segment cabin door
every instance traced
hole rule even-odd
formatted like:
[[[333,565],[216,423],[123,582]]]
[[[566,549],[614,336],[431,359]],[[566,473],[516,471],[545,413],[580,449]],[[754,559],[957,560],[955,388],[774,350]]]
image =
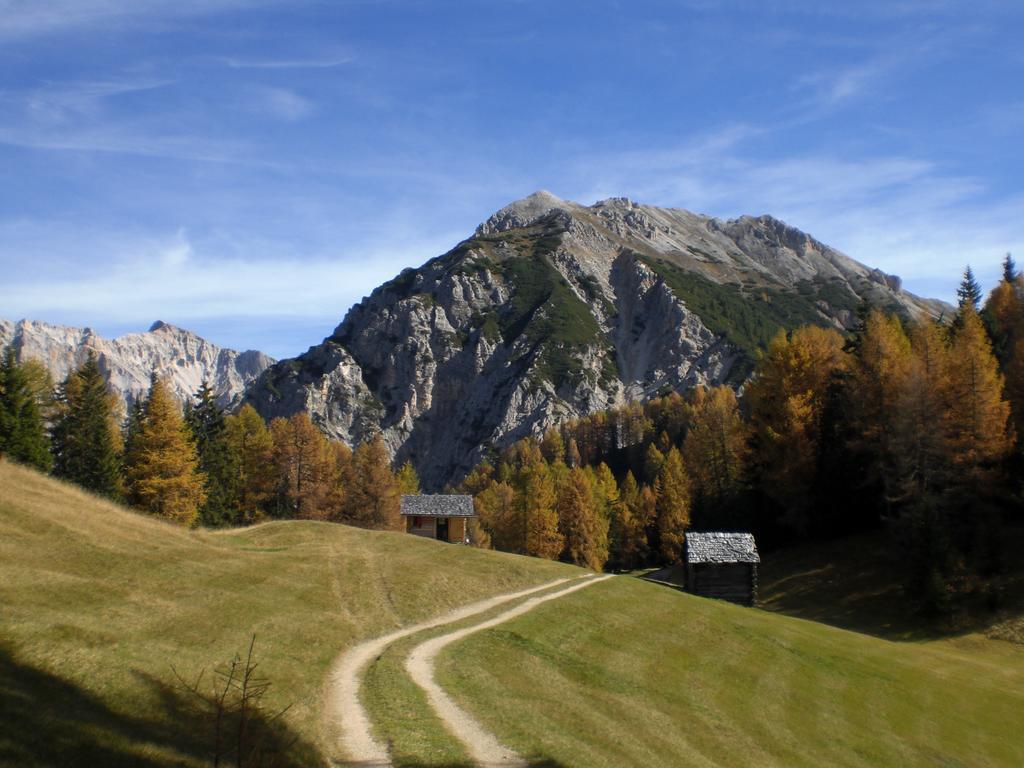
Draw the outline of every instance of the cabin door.
[[[437,518],[436,523],[436,536],[437,540],[448,541],[449,535],[449,519],[445,518]]]

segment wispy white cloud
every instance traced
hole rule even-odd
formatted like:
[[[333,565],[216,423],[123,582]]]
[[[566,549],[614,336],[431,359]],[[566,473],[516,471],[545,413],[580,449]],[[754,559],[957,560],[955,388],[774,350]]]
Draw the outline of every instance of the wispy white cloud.
[[[254,111],[287,122],[297,122],[310,116],[317,110],[314,102],[287,88],[262,86],[253,89],[249,107]]]
[[[355,57],[348,55],[319,59],[243,59],[231,57],[224,57],[220,59],[229,67],[235,69],[257,69],[280,70],[307,69],[328,69],[343,66],[353,62]]]
[[[160,237],[118,238],[80,245],[75,254],[76,264],[104,264],[103,268],[58,275],[12,275],[0,300],[0,318],[13,319],[28,317],[72,324],[142,329],[159,318],[188,328],[201,320],[252,318],[265,326],[277,317],[283,323],[330,328],[338,322],[350,305],[410,264],[418,264],[448,249],[466,233],[447,232],[429,237],[404,232],[374,246],[315,253],[289,253],[286,245],[255,240],[235,243],[226,257],[212,244],[193,240],[184,228]],[[50,238],[39,239],[23,256],[30,259],[35,249],[46,250],[62,237],[59,231]],[[270,350],[277,354],[296,354],[297,348]],[[251,338],[241,344],[253,346],[260,340]],[[255,254],[241,257],[237,251]]]
[[[14,40],[104,25],[108,26],[126,23],[154,23],[163,20],[213,14],[227,10],[268,4],[269,0],[160,0],[28,0],[0,0],[0,40]]]
[[[767,160],[744,146],[745,136],[759,136],[736,127],[717,144],[708,137],[674,148],[641,150],[582,158],[573,171],[578,195],[587,202],[614,194],[626,194],[645,203],[674,206],[725,217],[769,212],[867,264],[906,277],[908,290],[950,299],[964,263],[974,263],[979,276],[995,279],[1001,255],[1007,251],[1024,252],[1024,233],[1018,223],[1024,219],[1024,195],[996,199],[980,178],[952,174],[934,162],[904,156],[844,156],[822,152],[790,155]]]

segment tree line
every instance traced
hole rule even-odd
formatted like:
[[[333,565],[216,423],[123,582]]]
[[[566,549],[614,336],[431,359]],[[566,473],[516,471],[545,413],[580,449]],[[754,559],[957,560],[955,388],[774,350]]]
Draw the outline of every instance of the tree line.
[[[288,518],[327,520],[380,529],[401,529],[400,494],[419,492],[419,481],[411,464],[393,472],[388,450],[379,434],[352,450],[342,443],[328,440],[304,413],[267,422],[248,404],[231,416],[218,406],[212,388],[205,382],[183,408],[155,373],[147,396],[133,401],[125,417],[119,398],[109,391],[95,354],[90,352],[81,366],[54,388],[45,367],[32,359],[19,363],[14,349],[8,346],[0,364],[0,455],[39,468],[95,493],[181,525],[214,527],[249,524],[267,519]]]
[[[483,533],[495,548],[600,567],[626,568],[680,562],[686,530],[753,530],[765,543],[826,538],[884,526],[908,567],[909,586],[926,606],[946,611],[963,595],[984,593],[1005,562],[1001,535],[1007,522],[1021,521],[1022,450],[1016,435],[1024,435],[1024,282],[1008,254],[1002,279],[985,303],[969,266],[957,294],[959,304],[953,317],[917,321],[865,305],[849,334],[813,325],[778,334],[767,346],[740,398],[730,387],[699,388],[588,415],[535,438],[527,438],[475,468],[460,487],[474,494]]]

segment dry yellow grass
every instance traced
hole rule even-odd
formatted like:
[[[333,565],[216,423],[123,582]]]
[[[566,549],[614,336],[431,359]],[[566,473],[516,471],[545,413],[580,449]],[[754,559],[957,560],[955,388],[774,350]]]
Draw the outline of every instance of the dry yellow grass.
[[[468,602],[555,578],[569,566],[436,543],[401,534],[365,531],[328,523],[278,522],[224,532],[187,531],[127,510],[22,467],[0,461],[0,763],[23,765],[202,765],[210,742],[200,723],[190,723],[171,666],[188,675],[224,663],[256,634],[260,671],[272,681],[271,706],[293,705],[285,719],[298,763],[319,762],[321,690],[330,660],[349,644]]]

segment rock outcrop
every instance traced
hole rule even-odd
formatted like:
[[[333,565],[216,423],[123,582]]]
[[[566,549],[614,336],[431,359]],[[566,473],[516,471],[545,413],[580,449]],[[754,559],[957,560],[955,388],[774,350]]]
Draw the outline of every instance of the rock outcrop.
[[[854,324],[857,306],[864,300],[916,317],[939,315],[949,307],[902,292],[899,280],[863,265],[770,216],[722,221],[681,210],[644,206],[619,197],[586,207],[540,191],[495,213],[467,240],[417,269],[407,269],[352,308],[331,336],[296,359],[281,361],[267,370],[251,388],[247,397],[267,418],[305,410],[330,437],[354,444],[379,429],[398,461],[413,460],[427,489],[437,489],[461,476],[491,449],[595,410],[697,384],[742,383],[750,373],[757,351],[780,329],[811,323],[843,329]]]
[[[76,328],[26,320],[15,322],[0,320],[0,348],[13,344],[21,359],[34,358],[44,363],[57,384],[83,362],[90,350],[96,353],[101,368],[111,387],[126,404],[148,392],[151,372],[155,371],[168,382],[174,395],[182,401],[192,396],[204,380],[208,381],[222,407],[230,408],[238,404],[245,390],[274,360],[257,351],[238,352],[220,347],[190,332],[162,322],[155,323],[147,332],[126,334],[111,340],[104,339],[88,328]]]

